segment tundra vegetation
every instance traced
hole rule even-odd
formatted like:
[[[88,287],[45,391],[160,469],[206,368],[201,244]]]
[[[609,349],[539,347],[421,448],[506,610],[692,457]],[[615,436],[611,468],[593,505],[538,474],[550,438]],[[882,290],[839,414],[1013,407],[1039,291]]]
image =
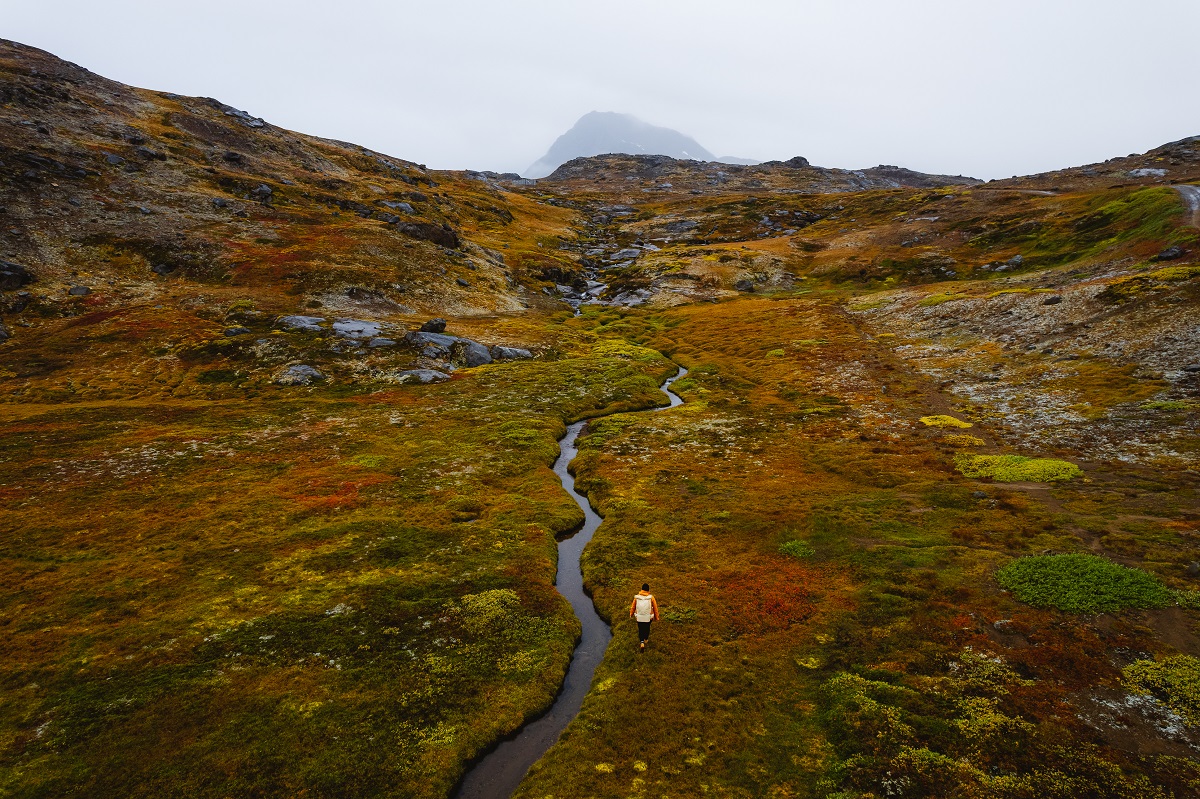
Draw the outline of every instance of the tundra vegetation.
[[[1173,143],[1141,156],[995,184],[885,184],[870,176],[786,165],[724,176],[676,161],[666,188],[660,162],[602,160],[531,187],[497,175],[438,172],[361,148],[284,131],[216,102],[123,87],[19,44],[1,43],[0,200],[13,227],[2,236],[4,341],[0,343],[0,633],[0,794],[16,797],[446,797],[472,760],[550,704],[567,668],[579,626],[553,585],[557,540],[583,521],[550,468],[567,423],[588,419],[572,470],[605,521],[581,558],[585,584],[615,634],[581,711],[516,792],[521,797],[1182,797],[1200,795],[1197,666],[1200,404],[1197,238],[1176,192],[1145,168],[1200,180],[1194,143]],[[475,365],[404,337],[437,315],[452,335],[533,353]],[[643,656],[625,612],[640,583],[651,582],[663,613]],[[687,403],[662,413],[633,413],[666,403],[657,386],[682,364],[690,372],[673,387]],[[593,281],[608,304],[568,305]],[[371,340],[345,332],[363,320],[381,328]],[[441,382],[409,383],[415,370],[439,371]]]

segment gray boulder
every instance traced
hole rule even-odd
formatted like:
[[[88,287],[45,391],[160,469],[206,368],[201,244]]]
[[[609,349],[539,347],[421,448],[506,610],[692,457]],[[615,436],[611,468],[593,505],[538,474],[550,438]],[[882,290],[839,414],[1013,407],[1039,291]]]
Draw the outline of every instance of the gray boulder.
[[[323,317],[318,317],[298,315],[291,315],[282,317],[277,320],[277,326],[290,330],[305,332],[323,332],[323,328],[320,325],[326,321]]]
[[[432,360],[442,360],[450,357],[450,350],[446,347],[432,343],[425,346],[421,349],[421,355]]]
[[[1048,297],[1043,300],[1043,305],[1054,305],[1061,304],[1063,300],[1062,296],[1058,295],[1054,295],[1049,297]]]
[[[68,289],[68,294],[72,296],[85,296],[91,293],[91,289],[89,287],[81,285],[76,285]]]
[[[275,378],[275,383],[282,385],[309,385],[315,380],[325,380],[324,375],[313,367],[302,364],[290,366]]]
[[[1187,252],[1182,247],[1176,246],[1172,246],[1165,249],[1149,260],[1157,262],[1172,260],[1182,257]]]
[[[0,260],[0,290],[9,291],[18,289],[32,281],[33,277],[24,266],[11,262]]]
[[[397,343],[394,340],[382,337],[376,337],[370,339],[367,346],[370,348],[376,348],[393,346]]]
[[[405,339],[409,344],[419,348],[432,344],[448,348],[461,339],[457,337],[439,333],[416,331],[411,331],[405,334]]]
[[[734,285],[735,290],[742,292],[754,292],[754,286],[753,282],[747,279],[741,279],[736,281]]]
[[[459,339],[451,345],[450,352],[452,360],[455,364],[470,367],[474,367],[492,363],[493,359],[487,347],[479,343],[466,339]]]
[[[234,337],[251,333],[252,332],[249,328],[243,327],[233,327],[225,329],[224,334],[227,337]]]
[[[407,214],[411,214],[415,213],[413,206],[406,202],[400,202],[383,200],[381,204],[394,210],[397,210]]]
[[[450,375],[440,371],[431,369],[417,369],[415,370],[408,370],[397,373],[391,377],[393,381],[401,384],[408,383],[413,383],[428,384],[438,382],[442,382],[450,379]]]
[[[532,352],[526,349],[495,345],[491,347],[489,351],[492,358],[496,360],[505,360],[526,359],[534,357]]]
[[[641,250],[634,248],[626,248],[618,251],[609,256],[608,261],[620,261],[634,259],[641,255]]]
[[[356,339],[369,339],[379,336],[381,329],[377,323],[364,320],[350,319],[335,319],[332,326],[334,335],[341,338]]]
[[[439,318],[435,318],[426,322],[420,327],[419,332],[440,334],[445,332],[447,323],[445,319]]]

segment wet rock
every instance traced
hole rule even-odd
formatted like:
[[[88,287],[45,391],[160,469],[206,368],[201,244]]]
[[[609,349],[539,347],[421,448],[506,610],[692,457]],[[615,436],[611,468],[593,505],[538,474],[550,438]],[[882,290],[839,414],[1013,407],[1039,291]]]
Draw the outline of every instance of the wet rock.
[[[72,287],[68,290],[68,294],[72,296],[85,296],[91,293],[91,290],[88,286],[77,285]]]
[[[33,275],[22,265],[6,261],[0,261],[0,290],[7,291],[16,290],[33,281]]]
[[[431,384],[429,383],[443,382],[450,379],[450,375],[440,371],[432,369],[418,369],[402,371],[391,376],[392,381],[403,384],[408,383]]]
[[[381,331],[379,324],[370,321],[353,319],[335,319],[332,326],[334,335],[340,338],[353,339],[367,339],[378,337]]]
[[[493,359],[487,347],[479,343],[466,339],[459,339],[450,346],[450,354],[453,362],[457,365],[469,367],[475,367],[492,363]]]
[[[234,337],[251,333],[252,332],[249,328],[243,327],[233,327],[225,329],[224,334],[227,337]]]
[[[382,337],[377,337],[369,340],[367,346],[370,348],[375,348],[395,346],[397,341]]]
[[[492,358],[496,360],[503,360],[526,359],[534,357],[532,352],[527,349],[495,345],[491,347],[489,351]]]
[[[1186,250],[1178,246],[1172,246],[1165,249],[1150,259],[1152,261],[1158,262],[1172,260],[1179,258],[1186,254]]]
[[[424,323],[419,330],[420,332],[441,334],[445,331],[447,323],[445,319],[439,318],[434,318]]]
[[[1043,305],[1049,306],[1054,305],[1061,304],[1063,300],[1062,296],[1058,295],[1055,295],[1048,297],[1043,300]]]
[[[297,315],[291,315],[282,317],[277,320],[277,326],[290,330],[305,332],[322,332],[323,330],[321,326],[326,320],[320,317]]]
[[[275,383],[282,385],[310,385],[313,381],[325,379],[324,375],[313,367],[303,364],[291,365],[275,378]]]
[[[640,256],[641,250],[634,248],[624,248],[610,255],[608,259],[610,261],[620,261],[632,259],[635,259]]]

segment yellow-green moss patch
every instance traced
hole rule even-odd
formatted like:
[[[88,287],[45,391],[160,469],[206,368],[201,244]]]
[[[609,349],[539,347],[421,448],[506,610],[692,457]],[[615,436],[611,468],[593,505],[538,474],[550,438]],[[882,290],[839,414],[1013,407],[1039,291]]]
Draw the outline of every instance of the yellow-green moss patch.
[[[944,427],[966,429],[974,426],[972,423],[964,421],[948,415],[932,415],[921,417],[921,424],[932,427]]]
[[[955,466],[965,477],[980,478],[990,478],[999,482],[1051,482],[1068,480],[1082,475],[1082,470],[1074,464],[1060,459],[1036,458],[1014,455],[979,455],[957,454],[955,458]]]

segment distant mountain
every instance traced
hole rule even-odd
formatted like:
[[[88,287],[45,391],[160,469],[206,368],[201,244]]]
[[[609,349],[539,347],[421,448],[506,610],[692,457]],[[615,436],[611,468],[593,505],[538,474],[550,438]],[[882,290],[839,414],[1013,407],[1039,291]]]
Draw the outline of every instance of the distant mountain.
[[[614,153],[641,155],[665,155],[676,159],[744,164],[758,163],[748,159],[715,156],[691,137],[669,128],[651,125],[631,115],[611,112],[594,112],[582,116],[571,129],[557,139],[546,153],[526,170],[526,177],[539,178],[547,176],[561,165],[575,158]]]

